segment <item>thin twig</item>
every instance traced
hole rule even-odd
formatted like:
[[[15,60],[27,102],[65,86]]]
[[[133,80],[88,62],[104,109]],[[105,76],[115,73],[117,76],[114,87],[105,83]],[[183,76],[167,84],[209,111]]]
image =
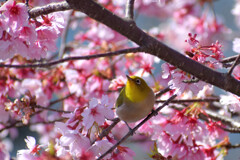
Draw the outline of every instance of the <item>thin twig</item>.
[[[163,89],[156,93],[155,92],[155,97],[156,99],[161,96],[165,93],[172,90],[171,88],[170,90],[170,87],[171,85]]]
[[[219,127],[225,131],[232,133],[240,133],[240,128],[228,128],[220,126]]]
[[[71,16],[73,12],[73,10],[67,15],[66,22],[66,26],[64,28],[62,35],[60,47],[59,52],[59,58],[62,58],[64,54],[66,45],[66,40],[68,33],[69,27],[71,23]]]
[[[108,135],[108,134],[115,125],[117,125],[117,123],[121,121],[120,120],[119,118],[115,118],[113,121],[113,123],[105,129],[103,130],[99,136],[100,140],[101,139],[106,136]]]
[[[228,75],[231,75],[235,67],[239,64],[240,60],[240,53],[237,58],[236,58],[234,63],[230,69],[228,73]]]
[[[223,145],[220,147],[226,147],[228,149],[232,149],[239,148],[240,146],[240,144],[234,144],[236,145],[228,144],[227,145]]]
[[[136,0],[127,0],[126,7],[126,11],[124,12],[126,12],[125,16],[127,19],[134,20],[134,1]]]
[[[64,100],[74,95],[76,93],[71,93],[73,94],[70,94],[62,98],[60,98],[56,100],[50,102],[49,106],[51,106]]]
[[[235,55],[230,57],[225,58],[221,61],[219,62],[224,63],[229,63],[235,61],[238,56],[239,55]]]
[[[58,119],[57,119],[49,121],[43,121],[28,123],[27,126],[29,126],[39,124],[49,124],[57,122],[62,121],[68,118],[60,118]],[[17,127],[19,127],[26,126],[24,125],[20,126]]]
[[[119,50],[117,51],[104,53],[100,54],[90,55],[83,56],[69,57],[61,59],[46,63],[33,64],[19,65],[4,64],[2,63],[0,64],[0,68],[5,68],[3,67],[10,68],[14,68],[18,69],[25,68],[49,68],[51,66],[59,64],[65,62],[75,60],[85,60],[94,59],[102,57],[107,57],[119,55],[124,54],[131,53],[140,52],[144,50],[144,47],[135,47],[137,48],[132,48]]]
[[[15,127],[19,122],[23,122],[21,121],[16,121],[8,125],[1,129],[0,128],[0,133],[5,130],[8,129]]]
[[[171,101],[178,95],[174,95],[172,96],[163,104],[154,111],[151,112],[153,113],[151,113],[143,120],[136,126],[131,130],[122,138],[113,146],[98,158],[97,160],[101,160],[102,159],[108,154],[114,151],[114,149],[118,146],[129,137],[139,128],[147,121],[157,113]]]
[[[178,100],[174,100],[169,103],[185,103],[200,102],[219,102],[220,99],[218,98],[204,98],[202,99],[192,99]],[[157,100],[154,102],[158,103],[162,103],[166,101],[167,100]]]
[[[35,106],[34,107],[34,108],[38,108],[43,110],[47,110],[55,112],[67,113],[71,113],[71,111],[67,111],[56,109],[46,107],[42,107],[42,106],[37,105]]]

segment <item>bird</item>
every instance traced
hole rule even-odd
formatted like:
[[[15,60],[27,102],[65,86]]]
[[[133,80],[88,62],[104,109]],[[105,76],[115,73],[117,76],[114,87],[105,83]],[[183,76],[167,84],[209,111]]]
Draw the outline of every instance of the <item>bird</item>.
[[[116,113],[120,119],[124,121],[130,130],[133,130],[129,127],[128,123],[136,122],[137,121],[144,118],[145,117],[153,110],[155,100],[155,96],[153,91],[143,79],[137,76],[130,76],[126,75],[127,79],[126,85],[125,86],[121,91],[115,103]]]

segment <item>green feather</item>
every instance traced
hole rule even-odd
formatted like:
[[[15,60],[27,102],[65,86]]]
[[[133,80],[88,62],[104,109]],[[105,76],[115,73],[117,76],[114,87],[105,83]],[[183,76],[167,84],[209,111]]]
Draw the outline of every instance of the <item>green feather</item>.
[[[116,101],[116,105],[115,103],[116,108],[120,107],[123,103],[124,99],[125,86],[121,91]]]

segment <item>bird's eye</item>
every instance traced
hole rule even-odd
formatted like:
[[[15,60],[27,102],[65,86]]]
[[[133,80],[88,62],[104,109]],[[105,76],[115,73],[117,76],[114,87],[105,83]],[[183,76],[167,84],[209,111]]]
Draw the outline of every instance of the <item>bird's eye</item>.
[[[136,79],[136,82],[139,86],[141,84],[141,80],[140,79]]]

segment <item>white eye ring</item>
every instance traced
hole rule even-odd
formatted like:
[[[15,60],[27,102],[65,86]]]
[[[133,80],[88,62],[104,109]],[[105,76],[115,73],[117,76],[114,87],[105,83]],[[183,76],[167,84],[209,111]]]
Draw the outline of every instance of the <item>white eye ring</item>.
[[[136,82],[139,86],[141,84],[141,80],[140,79],[136,79]]]

